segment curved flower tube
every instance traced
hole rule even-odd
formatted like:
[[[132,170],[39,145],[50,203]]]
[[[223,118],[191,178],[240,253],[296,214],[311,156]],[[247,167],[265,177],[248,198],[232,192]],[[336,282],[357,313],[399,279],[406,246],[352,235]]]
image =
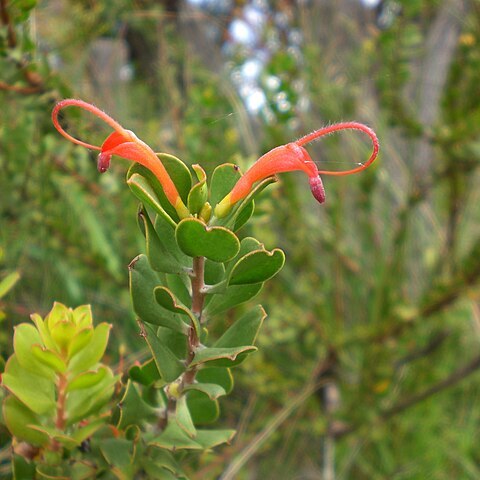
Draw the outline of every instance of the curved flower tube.
[[[320,174],[340,176],[359,172],[367,168],[377,158],[379,147],[378,138],[372,129],[360,123],[354,122],[342,122],[315,131],[293,142],[272,149],[257,160],[254,164],[237,182],[231,192],[224,197],[215,209],[215,215],[220,218],[228,214],[233,205],[247,196],[255,183],[278,173],[299,170],[303,171],[308,175],[310,187],[313,195],[319,203],[323,203],[325,199],[325,192]],[[353,130],[363,131],[371,138],[373,149],[368,161],[353,169],[341,171],[318,170],[317,166],[303,146],[323,136],[342,130]]]
[[[72,142],[90,149],[100,151],[98,158],[97,166],[100,173],[104,173],[109,168],[111,157],[115,155],[138,163],[152,171],[159,181],[168,200],[176,210],[180,218],[189,217],[189,212],[179,195],[176,187],[164,166],[153,150],[132,132],[126,129],[104,112],[93,105],[78,99],[65,99],[56,104],[52,112],[52,120],[55,127],[63,136]],[[61,110],[70,106],[78,107],[90,112],[107,123],[115,131],[106,138],[101,147],[84,142],[68,134],[59,124],[58,115]]]

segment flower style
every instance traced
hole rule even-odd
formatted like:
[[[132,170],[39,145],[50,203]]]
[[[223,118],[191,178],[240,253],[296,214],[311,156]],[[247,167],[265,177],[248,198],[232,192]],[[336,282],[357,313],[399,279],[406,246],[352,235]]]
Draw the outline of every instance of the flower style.
[[[189,212],[179,195],[176,187],[164,166],[153,150],[136,136],[132,131],[126,129],[104,112],[93,105],[78,99],[66,99],[56,104],[52,112],[52,118],[54,126],[65,138],[78,145],[91,149],[100,151],[97,166],[100,173],[104,173],[109,168],[111,157],[115,155],[138,163],[152,171],[159,181],[168,200],[176,210],[180,218],[189,217]],[[101,147],[86,143],[68,134],[59,124],[58,115],[61,110],[70,106],[79,107],[92,113],[107,123],[115,131],[106,138]]]
[[[303,171],[308,175],[310,187],[313,195],[319,203],[323,203],[325,199],[325,193],[320,174],[333,175],[347,175],[359,172],[367,168],[378,157],[379,143],[375,132],[370,128],[360,123],[354,122],[344,122],[322,128],[307,135],[294,142],[274,148],[258,159],[254,164],[237,182],[231,192],[224,197],[214,210],[217,218],[226,216],[234,204],[243,199],[248,195],[255,183],[277,173],[299,170]],[[367,162],[347,171],[331,171],[319,170],[307,151],[303,146],[322,136],[338,131],[347,129],[362,131],[370,137],[373,145],[373,151]]]

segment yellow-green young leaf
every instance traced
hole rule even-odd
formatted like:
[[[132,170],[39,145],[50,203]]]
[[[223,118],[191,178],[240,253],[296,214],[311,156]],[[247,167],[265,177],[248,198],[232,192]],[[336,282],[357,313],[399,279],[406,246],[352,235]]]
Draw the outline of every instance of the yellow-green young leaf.
[[[53,413],[56,405],[54,392],[55,392],[53,381],[38,375],[22,367],[19,363],[14,353],[7,362],[4,374],[2,376],[2,384],[26,406],[35,413],[48,415]]]
[[[41,423],[40,418],[36,415],[23,404],[13,396],[9,396],[4,400],[3,409],[3,414],[6,425],[11,434],[19,440],[21,441],[25,441],[35,446],[42,446],[49,442],[48,435],[30,428],[29,425],[40,425]]]
[[[103,356],[107,346],[111,325],[106,323],[100,323],[94,330],[90,341],[76,354],[71,358],[68,368],[73,373],[79,373],[89,369],[98,363]]]
[[[105,367],[101,367],[96,371],[90,371],[84,372],[78,375],[69,382],[66,389],[67,392],[93,387],[103,380],[107,376],[109,368]]]
[[[50,330],[51,337],[61,352],[67,352],[71,340],[74,336],[76,332],[76,325],[72,321],[66,320],[68,321],[60,321],[55,324]]]
[[[107,368],[106,374],[100,382],[88,388],[71,391],[67,397],[66,408],[67,426],[73,425],[79,421],[97,413],[105,407],[111,399],[114,391],[114,386],[118,378],[113,376],[111,370]]]
[[[188,435],[192,438],[195,438],[196,430],[191,417],[189,409],[187,405],[187,397],[184,395],[178,399],[176,406],[176,413],[175,418],[177,423],[182,430]]]
[[[66,369],[66,365],[65,361],[61,358],[59,354],[50,350],[43,348],[38,345],[34,345],[32,348],[32,352],[35,357],[43,364],[52,369],[57,373],[64,373]]]
[[[31,426],[32,429],[45,434],[52,440],[54,440],[58,442],[68,449],[72,449],[79,445],[71,436],[66,435],[61,431],[60,431],[55,428],[42,425]]]
[[[20,274],[19,273],[15,271],[7,275],[0,283],[0,299],[4,296],[13,288],[20,278]]]
[[[93,325],[92,311],[90,305],[81,305],[73,310],[73,317],[78,329],[82,329],[90,327]]]
[[[31,314],[31,319],[34,323],[40,335],[43,344],[49,349],[53,351],[57,350],[57,346],[55,344],[45,323],[39,314]]]
[[[68,347],[68,358],[70,359],[77,353],[85,347],[90,341],[93,335],[94,330],[91,326],[82,330],[76,332],[75,336],[71,340]]]
[[[85,426],[81,428],[75,430],[73,434],[72,433],[72,438],[78,443],[76,444],[80,444],[85,440],[90,437],[99,429],[106,423],[106,418],[101,418],[90,422]]]
[[[54,305],[52,309],[49,313],[45,318],[45,323],[50,332],[55,325],[55,324],[62,321],[73,321],[73,316],[72,311],[64,305],[58,302],[54,302]]]
[[[23,323],[16,326],[14,330],[14,336],[13,340],[14,348],[18,362],[22,367],[43,377],[53,380],[54,376],[54,371],[39,361],[34,355],[32,351],[33,345],[43,345],[39,332],[34,326],[30,324]]]

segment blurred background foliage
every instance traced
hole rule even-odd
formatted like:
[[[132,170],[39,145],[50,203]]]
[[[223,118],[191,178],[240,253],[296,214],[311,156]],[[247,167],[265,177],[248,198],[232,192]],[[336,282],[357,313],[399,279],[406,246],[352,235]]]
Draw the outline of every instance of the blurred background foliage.
[[[73,306],[91,302],[97,320],[115,324],[110,352],[113,363],[126,351],[126,367],[142,353],[128,292],[126,265],[143,247],[136,221],[136,202],[124,184],[125,162],[116,161],[107,175],[98,176],[94,155],[69,144],[53,130],[49,114],[56,100],[72,95],[97,104],[155,148],[176,155],[188,163],[201,163],[209,173],[218,163],[235,162],[244,169],[265,151],[326,124],[344,120],[364,121],[376,130],[382,143],[381,159],[362,175],[338,179],[326,178],[327,204],[316,206],[301,174],[285,176],[258,202],[255,221],[242,234],[253,234],[269,247],[279,246],[287,252],[287,266],[260,296],[269,316],[259,339],[260,351],[238,372],[235,393],[224,402],[222,423],[240,429],[233,445],[204,456],[191,467],[197,478],[246,479],[480,479],[480,457],[478,452],[480,340],[480,192],[478,188],[480,153],[480,2],[476,0],[330,1],[132,0],[0,0],[0,247],[3,253],[0,263],[0,346],[4,357],[10,352],[12,327],[33,312],[46,313],[54,300]],[[368,157],[369,145],[357,134],[345,133],[313,144],[309,149],[325,169],[346,169]],[[97,144],[106,133],[92,118],[68,111],[69,132]],[[228,323],[229,317],[216,319],[218,326]]]

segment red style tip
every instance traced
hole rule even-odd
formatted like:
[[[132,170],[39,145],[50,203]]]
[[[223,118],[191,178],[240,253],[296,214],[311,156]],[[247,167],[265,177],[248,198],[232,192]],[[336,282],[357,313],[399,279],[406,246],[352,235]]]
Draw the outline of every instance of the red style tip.
[[[97,168],[99,173],[105,173],[108,169],[109,168],[112,155],[111,155],[105,153],[101,153],[98,155],[97,162]]]
[[[317,177],[310,177],[309,180],[310,188],[313,195],[317,201],[321,204],[325,202],[326,198],[325,191],[322,180],[321,180],[320,176],[315,176]]]

